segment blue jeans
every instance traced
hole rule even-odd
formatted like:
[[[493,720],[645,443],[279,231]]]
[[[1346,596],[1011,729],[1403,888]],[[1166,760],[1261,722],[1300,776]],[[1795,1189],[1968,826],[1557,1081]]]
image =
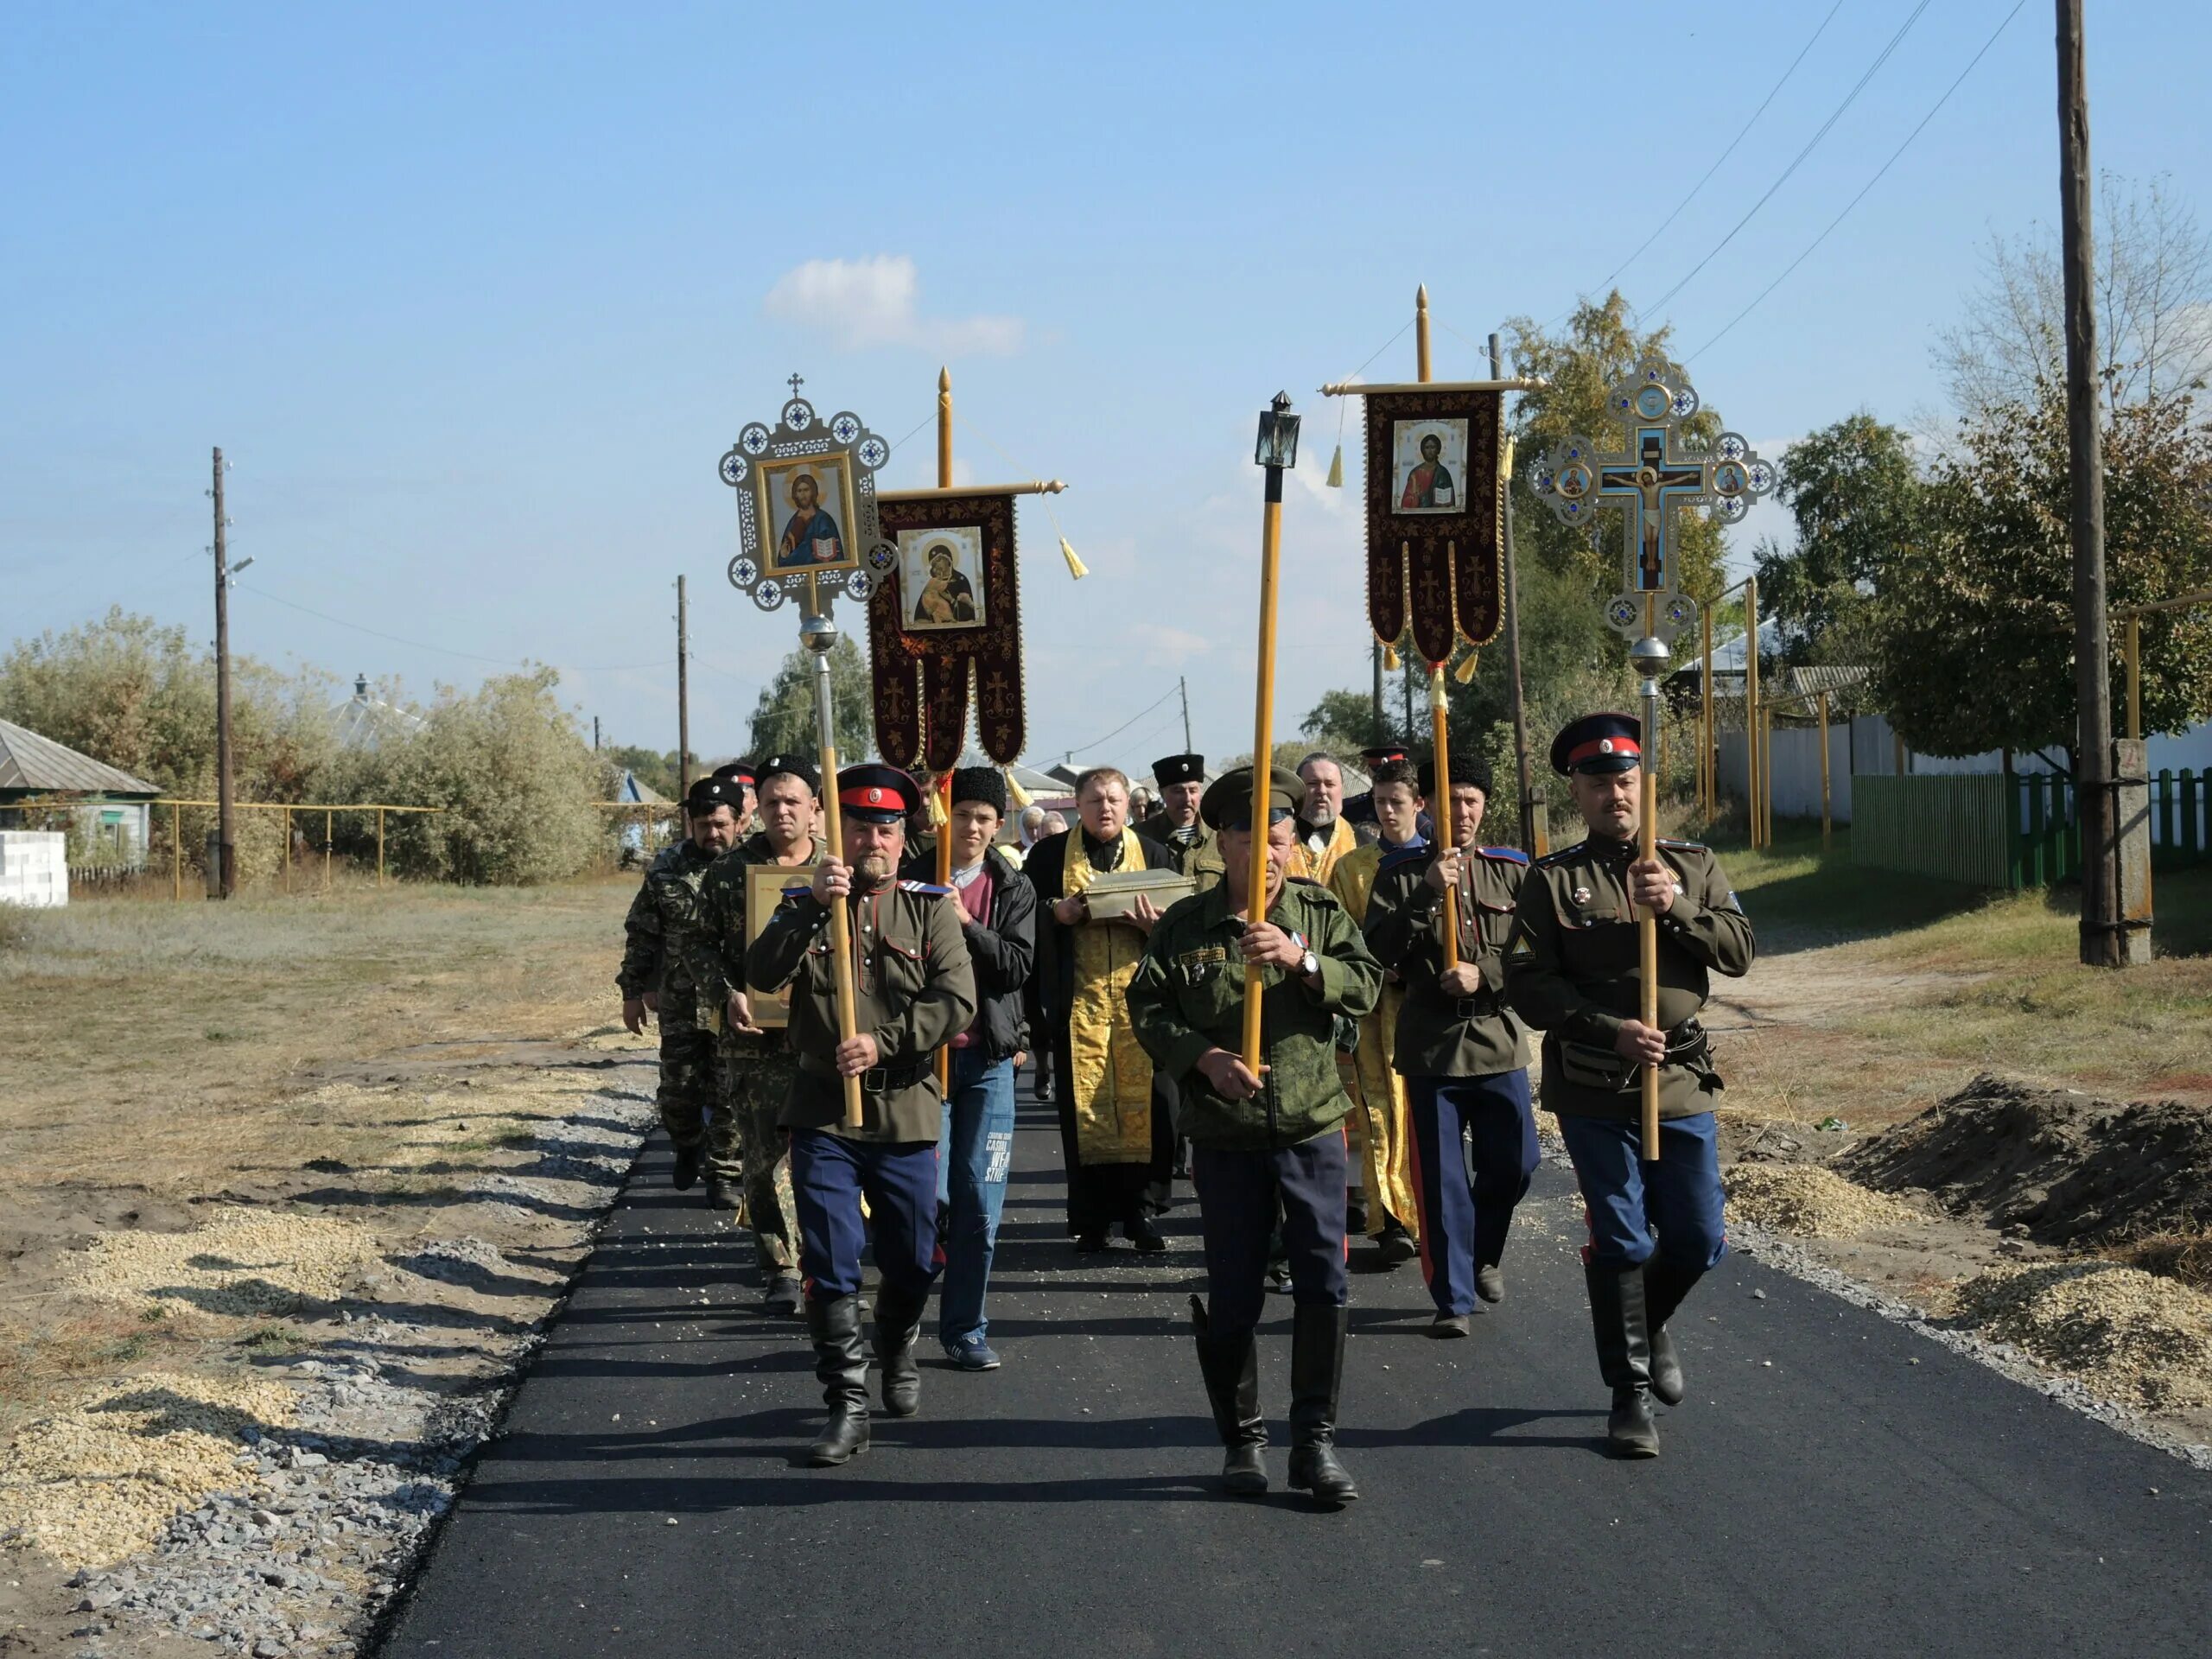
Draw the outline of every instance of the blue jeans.
[[[1011,1056],[987,1061],[980,1046],[951,1051],[949,1097],[944,1104],[938,1154],[938,1202],[947,1213],[939,1322],[939,1338],[948,1347],[964,1338],[984,1337],[988,1327],[984,1302],[1007,1185],[1015,1121],[1014,1077]]]
[[[1479,1077],[1407,1077],[1406,1081],[1412,1130],[1412,1169],[1421,1214],[1420,1249],[1427,1287],[1438,1311],[1451,1315],[1470,1314],[1475,1306],[1477,1270],[1500,1263],[1515,1210],[1528,1190],[1541,1156],[1525,1068]]]
[[[1586,1260],[1620,1268],[1643,1263],[1656,1251],[1674,1264],[1694,1273],[1710,1269],[1726,1250],[1722,1194],[1717,1166],[1717,1127],[1710,1112],[1661,1122],[1661,1161],[1643,1163],[1637,1123],[1561,1114],[1557,1120],[1584,1198],[1590,1235]]]

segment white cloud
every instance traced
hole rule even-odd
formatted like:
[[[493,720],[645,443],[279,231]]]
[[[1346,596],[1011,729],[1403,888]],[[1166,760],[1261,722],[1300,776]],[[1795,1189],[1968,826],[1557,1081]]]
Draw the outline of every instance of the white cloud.
[[[762,304],[766,315],[827,333],[840,349],[851,350],[885,345],[918,346],[946,357],[1013,354],[1022,345],[1027,324],[1019,317],[981,315],[962,319],[925,317],[919,310],[918,275],[913,259],[906,255],[878,255],[855,259],[810,259],[783,275],[771,288]]]

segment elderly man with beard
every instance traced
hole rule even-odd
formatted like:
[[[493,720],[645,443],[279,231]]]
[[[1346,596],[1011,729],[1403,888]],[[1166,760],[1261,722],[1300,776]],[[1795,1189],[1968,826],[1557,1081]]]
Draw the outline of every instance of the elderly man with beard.
[[[785,1032],[756,1027],[743,969],[747,931],[747,892],[750,870],[764,865],[797,870],[816,863],[824,845],[811,831],[819,806],[816,767],[803,755],[768,756],[757,769],[757,801],[763,828],[718,859],[702,879],[695,974],[704,1009],[719,1011],[717,1106],[742,1135],[742,1166],[711,1168],[706,1197],[710,1206],[736,1210],[741,1198],[766,1289],[764,1306],[770,1313],[797,1314],[801,1299],[788,1154],[778,1119],[791,1083],[794,1063]]]
[[[903,1418],[918,1410],[919,1374],[914,1351],[930,1287],[939,1266],[936,1225],[937,1147],[944,1109],[933,1069],[935,1051],[971,1026],[978,1008],[975,976],[957,908],[943,887],[896,879],[905,842],[905,816],[920,799],[919,785],[898,768],[870,764],[844,768],[836,780],[851,865],[825,853],[810,885],[791,890],[747,952],[747,979],[766,989],[791,985],[790,1035],[798,1065],[779,1121],[789,1130],[807,1322],[830,1416],[808,1455],[814,1466],[840,1465],[868,1445],[869,1432],[861,1306],[864,1231],[880,1271],[874,1343],[887,1414]],[[842,905],[849,914],[855,1036],[841,1037],[831,910]],[[846,1122],[843,1078],[860,1079],[862,1114],[859,1126]]]
[[[1338,763],[1325,753],[1314,752],[1300,762],[1298,772],[1306,794],[1295,823],[1295,840],[1290,874],[1326,887],[1339,860],[1357,848],[1357,837],[1353,827],[1340,816],[1344,798],[1343,773]]]
[[[1192,1302],[1201,1370],[1225,1449],[1224,1486],[1233,1494],[1266,1491],[1265,1420],[1258,1405],[1255,1330],[1265,1301],[1263,1281],[1278,1215],[1293,1285],[1290,1486],[1338,1504],[1359,1496],[1335,1452],[1334,1433],[1347,1329],[1346,1207],[1348,1154],[1342,1122],[1351,1109],[1334,1062],[1337,1024],[1365,1016],[1379,995],[1382,971],[1341,903],[1323,887],[1287,877],[1300,783],[1292,773],[1272,770],[1268,823],[1255,833],[1251,769],[1230,772],[1207,791],[1203,810],[1222,838],[1224,884],[1173,905],[1155,929],[1127,995],[1131,1025],[1161,1070],[1179,1081],[1201,1219],[1210,1300]],[[1243,1054],[1247,963],[1261,966],[1261,1066],[1255,1075]]]
[[[949,904],[957,910],[972,962],[981,1008],[974,1023],[952,1039],[938,1157],[938,1201],[944,1215],[944,1260],[938,1338],[956,1370],[995,1370],[1001,1362],[988,1341],[985,1299],[1009,1170],[1014,1126],[1014,1057],[1027,1039],[1022,992],[1032,978],[1036,899],[1026,877],[993,843],[1004,817],[1008,794],[1004,777],[995,766],[958,768],[952,773],[947,835],[950,862]],[[934,870],[910,863],[909,874],[925,880]]]
[[[1066,1173],[1069,1229],[1083,1254],[1103,1251],[1109,1229],[1118,1224],[1138,1251],[1163,1251],[1166,1243],[1145,1211],[1145,1192],[1173,1118],[1173,1083],[1159,1076],[1128,1026],[1123,995],[1158,912],[1140,894],[1128,921],[1092,920],[1084,893],[1100,873],[1174,868],[1167,849],[1128,827],[1128,778],[1116,769],[1094,768],[1081,774],[1076,785],[1079,826],[1039,842],[1030,852],[1024,869],[1039,899],[1040,1000],[1046,1028],[1039,1038],[1053,1058]]]

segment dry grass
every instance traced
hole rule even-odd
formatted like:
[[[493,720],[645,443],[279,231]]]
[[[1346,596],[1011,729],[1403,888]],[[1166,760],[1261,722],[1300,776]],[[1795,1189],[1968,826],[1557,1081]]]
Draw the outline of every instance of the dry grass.
[[[1961,1282],[1937,1301],[1937,1312],[2019,1347],[2074,1376],[2104,1397],[2150,1410],[2177,1410],[2212,1405],[2212,1298],[2168,1279],[2107,1262],[2073,1262],[1994,1268]]]
[[[318,1072],[441,1041],[542,1039],[611,1019],[620,921],[634,877],[531,890],[405,887],[312,897],[250,896],[226,904],[91,900],[18,920],[12,942],[0,940],[0,1185],[140,1185],[164,1192],[212,1193],[238,1171],[299,1166],[300,1094]]]

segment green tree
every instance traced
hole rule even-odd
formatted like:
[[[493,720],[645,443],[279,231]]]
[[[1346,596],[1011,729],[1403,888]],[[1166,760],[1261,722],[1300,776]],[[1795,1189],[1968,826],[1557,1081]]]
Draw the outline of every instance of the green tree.
[[[677,773],[674,750],[664,753],[639,745],[618,745],[607,747],[599,751],[601,760],[611,767],[631,771],[644,785],[671,799],[676,794]]]
[[[1300,733],[1316,746],[1353,753],[1377,741],[1371,696],[1344,689],[1324,692],[1319,702],[1306,715],[1300,725]],[[1382,740],[1403,741],[1386,697]]]
[[[1781,624],[1781,656],[1785,662],[1864,665],[1874,653],[1873,598],[1885,570],[1896,550],[1926,536],[1924,493],[1908,435],[1861,410],[1793,443],[1782,459],[1778,499],[1792,513],[1797,533],[1794,549],[1764,540],[1755,550],[1762,612]]]
[[[761,691],[750,721],[749,753],[757,757],[780,753],[816,753],[817,747],[814,653],[803,648],[787,653],[772,681]],[[850,634],[842,634],[829,654],[836,734],[841,764],[851,764],[873,753],[873,686],[868,663]]]
[[[1993,750],[2070,747],[2075,728],[2067,423],[2063,390],[2045,381],[2033,404],[1991,406],[1962,425],[1958,453],[1938,462],[1929,484],[1929,534],[1904,545],[1880,577],[1877,688],[1894,727],[1917,749],[1943,756]],[[2112,410],[2105,435],[2105,522],[2109,601],[2118,607],[2212,586],[2212,433],[2195,421],[2187,396],[2144,401]],[[2144,726],[2146,732],[2176,731],[2212,714],[2212,614],[2200,609],[2145,618],[2142,631]],[[2113,652],[2114,707],[2125,706],[2121,655]]]

